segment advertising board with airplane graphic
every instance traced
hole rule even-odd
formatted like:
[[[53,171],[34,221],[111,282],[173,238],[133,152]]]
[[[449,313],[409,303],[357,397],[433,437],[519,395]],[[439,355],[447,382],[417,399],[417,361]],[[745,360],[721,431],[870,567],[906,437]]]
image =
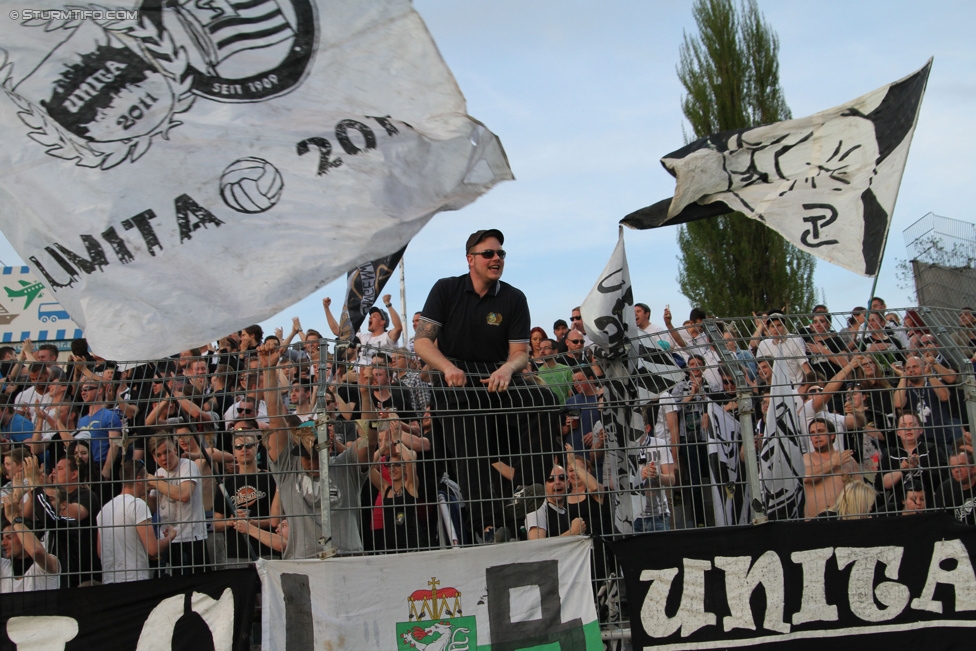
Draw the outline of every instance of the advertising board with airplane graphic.
[[[68,312],[55,300],[54,295],[31,271],[28,266],[0,267],[0,344],[19,344],[28,337],[35,342],[65,342],[66,349],[71,340],[83,336],[82,330],[72,321]]]

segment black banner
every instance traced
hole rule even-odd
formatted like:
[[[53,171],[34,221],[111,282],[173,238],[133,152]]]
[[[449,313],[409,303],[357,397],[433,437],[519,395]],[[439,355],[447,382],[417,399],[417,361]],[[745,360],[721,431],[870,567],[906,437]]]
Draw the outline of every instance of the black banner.
[[[371,261],[347,273],[347,293],[340,325],[342,336],[346,336],[345,327],[348,318],[350,324],[349,337],[353,336],[358,331],[365,319],[371,307],[376,304],[387,281],[393,274],[405,251],[405,247],[391,255]]]
[[[972,649],[976,638],[976,581],[972,561],[976,546],[976,528],[960,525],[946,515],[938,514],[852,521],[771,523],[759,526],[646,534],[612,544],[624,571],[634,649],[708,649],[752,647],[822,650],[879,648]]]
[[[108,585],[2,595],[0,599],[0,650],[16,650],[18,644],[30,644],[30,648],[77,650],[108,649],[231,649],[245,651],[249,649],[252,624],[260,584],[255,569],[224,571],[179,578],[168,578]]]

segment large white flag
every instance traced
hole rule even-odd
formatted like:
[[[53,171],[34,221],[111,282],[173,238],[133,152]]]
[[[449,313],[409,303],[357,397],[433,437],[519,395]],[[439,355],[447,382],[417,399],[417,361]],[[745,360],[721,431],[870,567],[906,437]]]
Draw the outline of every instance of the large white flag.
[[[262,649],[269,651],[292,649],[326,649],[358,651],[366,649],[447,650],[558,648],[584,651],[603,648],[590,583],[590,540],[576,536],[452,550],[304,561],[258,561],[262,585]]]
[[[876,276],[931,66],[931,59],[923,68],[909,76],[842,105],[808,117],[710,135],[665,156],[660,162],[677,179],[675,196],[628,215],[622,222],[634,228],[645,229],[698,220],[736,211],[766,224],[800,249],[862,275]]]
[[[464,99],[424,25],[408,0],[212,0],[145,1],[136,9],[110,2],[79,8],[44,4],[44,11],[24,8],[24,3],[0,0],[4,24],[0,45],[0,229],[77,322],[98,354],[125,359],[165,356],[267,318],[358,265],[401,249],[437,211],[462,208],[500,180],[512,178],[503,149],[494,134],[467,115]]]

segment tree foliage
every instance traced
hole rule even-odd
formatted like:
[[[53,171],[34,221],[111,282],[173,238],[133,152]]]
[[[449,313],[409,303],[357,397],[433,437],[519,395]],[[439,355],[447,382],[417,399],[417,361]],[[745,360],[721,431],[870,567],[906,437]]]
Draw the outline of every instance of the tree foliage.
[[[778,39],[761,14],[755,0],[744,1],[738,14],[731,0],[696,0],[693,13],[698,29],[697,37],[684,36],[677,73],[686,93],[681,106],[696,138],[720,132],[790,119],[791,115],[779,84]],[[778,233],[738,212],[729,215],[693,222],[679,227],[678,240],[681,255],[678,281],[682,292],[694,304],[715,315],[742,315],[769,307],[788,307],[795,312],[809,312],[815,301],[813,282],[814,258],[785,241]]]

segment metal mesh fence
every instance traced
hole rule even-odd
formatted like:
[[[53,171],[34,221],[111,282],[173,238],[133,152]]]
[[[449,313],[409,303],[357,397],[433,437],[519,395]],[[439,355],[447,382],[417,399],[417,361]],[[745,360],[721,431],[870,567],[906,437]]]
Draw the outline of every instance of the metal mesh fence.
[[[797,519],[898,517],[943,508],[972,523],[974,514],[960,507],[974,496],[970,425],[976,405],[973,360],[976,349],[976,320],[968,313],[921,308],[883,312],[833,313],[711,320],[640,338],[641,357],[654,360],[654,392],[629,390],[648,376],[637,377],[637,358],[613,365],[591,351],[535,358],[506,392],[487,392],[482,382],[493,368],[468,364],[466,387],[448,389],[406,348],[365,353],[327,339],[288,349],[188,351],[175,359],[121,364],[79,358],[57,363],[34,351],[3,363],[4,556],[16,561],[14,576],[2,578],[4,590],[118,582],[244,566],[256,559],[316,557],[328,548],[342,555],[410,552],[425,549],[508,543],[545,536],[593,534],[593,591],[607,638],[625,637],[623,583],[605,540],[634,533],[730,526],[783,517],[773,486],[793,486]],[[792,466],[772,463],[773,449],[784,442],[795,446]],[[792,431],[782,425],[783,413],[791,414]]]

